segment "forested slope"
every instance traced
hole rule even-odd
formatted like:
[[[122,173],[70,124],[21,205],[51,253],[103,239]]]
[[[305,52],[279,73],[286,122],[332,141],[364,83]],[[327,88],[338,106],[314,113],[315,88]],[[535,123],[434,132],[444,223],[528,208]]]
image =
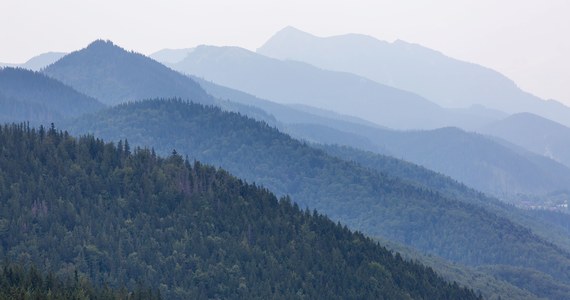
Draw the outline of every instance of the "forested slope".
[[[17,121],[15,122],[27,121],[35,123],[57,122],[67,118],[77,117],[83,114],[91,113],[104,108],[104,105],[95,99],[80,93],[68,86],[39,72],[35,72],[23,69],[11,68],[0,68],[0,121],[4,122],[9,121]]]
[[[153,100],[124,105],[81,120],[74,124],[75,132],[90,132],[110,140],[128,139],[132,144],[153,146],[158,153],[169,153],[174,149],[190,157],[220,166],[243,178],[260,183],[279,194],[289,194],[303,207],[315,208],[331,217],[368,234],[398,241],[426,252],[436,254],[450,260],[469,265],[508,265],[530,268],[550,274],[565,282],[570,281],[567,270],[570,266],[570,255],[565,251],[533,234],[530,229],[519,225],[478,205],[458,200],[401,179],[334,158],[293,139],[266,125],[233,113],[224,112],[218,109],[174,100]]]
[[[166,158],[160,158],[151,150],[131,149],[127,141],[120,141],[116,146],[90,136],[76,139],[53,128],[36,130],[23,125],[0,127],[0,215],[1,257],[24,265],[33,264],[58,276],[84,276],[95,283],[135,290],[140,285],[158,289],[165,299],[244,298],[295,298],[328,299],[363,298],[378,299],[477,299],[473,292],[445,282],[430,269],[415,263],[406,262],[397,254],[393,254],[360,233],[355,233],[315,211],[303,211],[288,198],[278,199],[266,189],[245,183],[223,171],[196,162],[192,164],[175,153]]]
[[[86,299],[93,300],[157,300],[162,299],[159,292],[156,292],[142,286],[138,286],[135,291],[128,291],[125,289],[112,289],[106,286],[102,287],[93,285],[87,278],[81,277],[75,272],[72,277],[64,278],[57,278],[52,272],[45,275],[39,270],[33,266],[26,269],[16,264],[5,264],[0,270],[0,299],[5,300],[23,299],[21,300],[36,299],[63,300],[73,299],[82,300]]]

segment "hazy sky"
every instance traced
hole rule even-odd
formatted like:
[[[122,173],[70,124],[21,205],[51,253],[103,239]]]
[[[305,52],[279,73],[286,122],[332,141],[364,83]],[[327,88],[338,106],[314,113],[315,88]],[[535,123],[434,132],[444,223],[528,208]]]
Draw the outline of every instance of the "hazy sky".
[[[99,38],[108,39],[125,48],[148,54],[163,48],[182,48],[204,44],[241,46],[253,50],[260,46],[276,31],[289,25],[319,36],[327,36],[353,32],[366,34],[388,41],[399,39],[420,44],[440,51],[450,56],[488,66],[505,74],[526,90],[544,98],[553,98],[570,104],[570,0],[372,0],[368,1],[302,0],[252,0],[242,1],[198,0],[135,0],[1,0],[0,5],[0,62],[22,62],[35,55],[49,51],[71,51],[84,47],[93,40]]]

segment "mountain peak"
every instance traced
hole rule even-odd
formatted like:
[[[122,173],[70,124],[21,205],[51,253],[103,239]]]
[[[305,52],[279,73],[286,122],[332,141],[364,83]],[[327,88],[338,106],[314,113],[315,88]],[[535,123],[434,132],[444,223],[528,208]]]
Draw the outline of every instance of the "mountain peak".
[[[174,71],[154,60],[141,54],[131,51],[127,51],[108,40],[96,40],[83,49],[69,54],[53,64],[44,69],[44,73],[65,83],[85,94],[93,97],[109,105],[114,105],[122,102],[161,97],[165,98],[179,97],[197,102],[211,104],[212,100],[193,80],[179,73]]]
[[[279,59],[286,59],[304,61],[298,57],[305,55],[307,49],[315,49],[319,47],[317,56],[325,55],[322,51],[330,52],[330,50],[319,49],[324,45],[342,52],[347,52],[346,45],[356,44],[360,47],[371,48],[385,47],[391,43],[387,42],[368,35],[351,33],[339,35],[323,37],[314,35],[300,30],[294,27],[288,26],[277,32],[260,47],[256,51],[260,54]]]
[[[96,52],[100,52],[108,54],[108,53],[112,53],[127,52],[126,50],[116,45],[110,40],[97,39],[89,44],[84,50],[86,50],[82,52],[90,52],[88,53]]]
[[[187,57],[191,53],[196,49],[194,48],[172,49],[165,48],[165,49],[160,50],[151,54],[150,57],[155,60],[164,64],[173,64],[178,63]]]
[[[139,63],[144,60],[144,56],[141,54],[126,51],[126,50],[116,45],[110,40],[97,39],[89,44],[84,48],[70,53],[64,56],[54,63],[46,67],[45,72],[51,76],[50,71],[63,67],[70,68],[78,68],[84,71],[90,68],[97,68],[103,65],[112,64],[112,68],[117,68],[121,65],[129,64],[134,62]],[[65,83],[69,83],[64,80]]]
[[[297,35],[314,36],[297,28],[292,26],[287,26],[277,32],[276,33],[274,36],[283,35]]]
[[[90,43],[87,47],[87,48],[100,47],[111,46],[115,46],[113,42],[110,40],[108,40],[98,39]]]
[[[21,65],[24,68],[35,71],[38,71],[47,66],[55,62],[60,59],[68,53],[61,52],[48,52],[46,53],[40,54],[31,58],[25,63]]]
[[[313,39],[319,38],[315,36],[291,26],[288,26],[276,32],[264,45],[257,49],[257,52],[264,48],[268,47],[268,45],[273,48],[274,47],[278,48],[282,45],[287,45],[293,42],[297,43],[309,42]]]

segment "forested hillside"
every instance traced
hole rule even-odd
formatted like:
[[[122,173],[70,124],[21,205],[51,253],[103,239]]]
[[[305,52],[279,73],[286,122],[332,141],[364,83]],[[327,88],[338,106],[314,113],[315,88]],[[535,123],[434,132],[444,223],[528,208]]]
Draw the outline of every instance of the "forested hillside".
[[[414,184],[437,191],[443,195],[455,199],[482,206],[521,225],[532,229],[535,233],[569,251],[570,251],[570,241],[568,237],[570,230],[570,215],[566,213],[537,209],[522,209],[503,202],[470,188],[451,178],[414,164],[395,158],[349,147],[333,145],[312,145],[317,148],[322,149],[331,155],[347,161],[352,161],[377,171],[406,180]],[[561,202],[567,197],[566,193],[559,195],[549,195],[555,200]]]
[[[183,154],[222,167],[243,178],[260,183],[279,194],[289,194],[303,207],[315,208],[331,217],[372,236],[379,236],[404,243],[428,253],[436,254],[450,260],[469,265],[504,265],[523,266],[549,274],[564,282],[570,282],[567,270],[570,266],[570,256],[567,252],[537,236],[529,229],[519,225],[478,205],[458,200],[401,179],[334,158],[293,139],[266,125],[233,113],[227,113],[215,108],[174,100],[155,100],[122,105],[76,122],[73,126],[75,132],[90,132],[110,140],[128,139],[132,144],[153,146],[158,153],[169,153],[174,149]]]
[[[374,299],[477,299],[473,292],[445,282],[431,270],[416,263],[405,262],[398,254],[394,255],[360,233],[355,233],[315,211],[302,210],[288,198],[278,199],[266,189],[245,183],[222,170],[185,160],[176,152],[162,159],[152,150],[132,148],[126,140],[115,145],[89,136],[78,139],[54,129],[35,129],[22,125],[4,125],[0,130],[0,216],[1,257],[23,265],[34,264],[40,269],[67,278],[86,277],[95,284],[136,290],[138,286],[148,286],[159,291],[165,299],[242,298],[294,298],[327,299],[363,298]],[[29,289],[27,282],[21,289]]]
[[[105,107],[104,105],[95,99],[80,93],[56,80],[52,79],[41,73],[23,69],[11,68],[0,68],[0,104],[2,109],[0,111],[0,121],[27,121],[35,123],[46,123],[60,121],[65,118],[77,117],[83,114],[94,112]]]
[[[466,132],[456,128],[444,128],[426,131],[395,131],[372,124],[359,119],[340,115],[325,115],[322,110],[299,106],[293,107],[269,101],[198,78],[192,77],[209,93],[217,97],[257,107],[273,115],[277,122],[269,123],[278,126],[279,130],[290,134],[295,138],[317,143],[345,145],[397,157],[445,174],[471,187],[504,200],[522,204],[520,193],[528,194],[543,201],[547,193],[566,189],[570,184],[570,169],[554,160],[539,156],[508,143],[470,132]],[[246,111],[240,110],[248,115],[259,120],[265,120]],[[558,145],[557,149],[564,149]]]
[[[159,292],[155,292],[140,285],[133,291],[128,291],[125,289],[112,289],[107,286],[102,287],[93,285],[86,277],[80,277],[78,273],[74,273],[72,277],[64,278],[58,278],[51,272],[46,275],[33,266],[27,269],[25,269],[16,264],[8,264],[0,268],[0,299],[5,300],[23,299],[21,300],[36,299],[63,300],[73,299],[84,300],[147,300],[162,299]]]

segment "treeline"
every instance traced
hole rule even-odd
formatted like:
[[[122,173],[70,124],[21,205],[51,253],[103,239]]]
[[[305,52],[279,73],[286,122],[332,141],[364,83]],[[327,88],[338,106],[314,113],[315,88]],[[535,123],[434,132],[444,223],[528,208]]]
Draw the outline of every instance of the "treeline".
[[[361,234],[353,232],[314,211],[302,210],[286,198],[279,200],[267,190],[245,183],[223,171],[196,162],[191,163],[175,153],[163,159],[148,149],[132,149],[126,140],[116,145],[88,136],[77,139],[55,129],[31,128],[25,125],[5,125],[0,130],[0,217],[1,257],[25,266],[34,265],[41,270],[65,278],[86,277],[96,286],[123,287],[131,291],[146,285],[168,299],[242,298],[295,298],[328,299],[363,298],[386,299],[477,299],[473,291],[445,282],[432,270],[416,263],[407,262]]]
[[[156,300],[161,299],[160,293],[139,286],[136,291],[129,292],[126,289],[114,290],[106,286],[93,286],[90,281],[85,278],[80,278],[76,272],[73,277],[66,280],[57,277],[52,273],[45,275],[34,267],[26,269],[18,265],[10,264],[5,264],[0,270],[0,299],[4,300],[26,300],[30,299],[63,300],[71,299],[82,300],[110,300],[114,299],[119,300]]]

